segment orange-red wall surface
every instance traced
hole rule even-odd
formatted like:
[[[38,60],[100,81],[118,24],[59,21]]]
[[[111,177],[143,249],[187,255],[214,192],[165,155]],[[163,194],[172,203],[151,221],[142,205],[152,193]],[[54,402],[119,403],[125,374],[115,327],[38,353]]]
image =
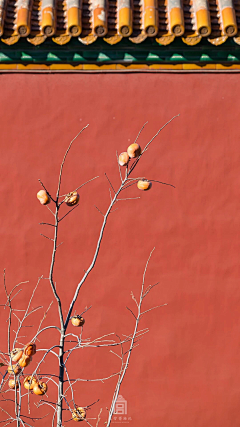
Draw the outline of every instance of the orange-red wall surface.
[[[112,332],[122,337],[133,333],[134,319],[126,307],[136,310],[130,291],[139,298],[144,267],[151,250],[156,247],[146,275],[146,286],[160,282],[144,300],[144,310],[157,305],[168,304],[145,315],[139,327],[150,329],[134,351],[120,393],[127,401],[127,414],[113,420],[117,426],[127,422],[130,427],[240,427],[240,371],[240,320],[239,241],[240,129],[239,125],[240,91],[238,74],[5,74],[1,75],[1,154],[0,158],[1,190],[1,272],[6,267],[6,282],[9,289],[21,281],[29,281],[13,302],[15,308],[24,309],[39,276],[47,278],[51,259],[52,242],[42,237],[40,232],[52,238],[52,228],[38,223],[52,221],[52,215],[36,198],[39,177],[51,193],[55,194],[60,164],[70,140],[89,122],[89,126],[74,144],[65,163],[61,194],[67,193],[95,176],[99,178],[80,189],[80,205],[60,223],[59,243],[64,242],[58,249],[54,277],[63,305],[64,316],[76,286],[92,259],[103,218],[94,206],[105,212],[109,203],[109,186],[104,173],[110,178],[115,188],[119,186],[119,174],[116,159],[116,149],[120,154],[133,141],[144,123],[149,122],[138,139],[142,148],[164,123],[177,114],[181,114],[160,133],[142,159],[133,176],[141,176],[173,184],[176,188],[153,183],[151,191],[141,192],[134,186],[125,191],[123,197],[141,197],[135,200],[119,201],[117,210],[110,215],[96,266],[84,284],[75,307],[77,314],[92,305],[85,318],[83,337],[93,339]],[[107,349],[89,348],[75,351],[69,360],[69,371],[72,379],[79,377],[83,379],[105,378],[120,370],[120,360]],[[103,382],[78,382],[74,384],[76,404],[86,406],[100,399],[88,412],[89,422],[95,426],[99,410],[103,409],[99,426],[104,426],[117,376]],[[31,307],[43,306],[27,324],[34,327],[23,329],[21,343],[26,343],[36,332],[39,322],[50,303],[54,301],[43,325],[59,324],[56,305],[48,280],[42,280],[36,292]],[[45,419],[35,421],[34,425],[51,425],[52,408],[44,406],[37,411],[34,404],[40,400],[35,394],[31,399],[31,415],[24,406],[24,415],[40,417],[49,414]],[[37,341],[38,349],[57,344],[58,334],[50,330]],[[1,306],[2,314],[0,350],[7,351],[7,314]],[[56,358],[50,354],[41,368],[42,375],[57,373]],[[49,380],[49,401],[56,399],[56,386]],[[0,405],[11,412],[13,404],[9,401]],[[1,286],[1,305],[5,302],[4,290]],[[3,396],[12,400],[14,392],[9,392]],[[30,372],[36,364],[33,360],[26,372]],[[71,415],[65,412],[64,423],[69,420]],[[69,332],[76,333],[76,328],[69,326]],[[7,417],[5,413],[0,413],[1,421]],[[40,357],[40,351],[35,357],[36,362]]]

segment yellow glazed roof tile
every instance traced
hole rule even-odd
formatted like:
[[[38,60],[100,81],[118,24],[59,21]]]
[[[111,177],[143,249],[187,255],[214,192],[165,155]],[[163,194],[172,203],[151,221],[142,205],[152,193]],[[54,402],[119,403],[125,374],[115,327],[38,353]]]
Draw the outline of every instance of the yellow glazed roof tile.
[[[127,38],[133,43],[138,44],[149,38],[153,38],[161,45],[165,46],[171,43],[177,38],[181,38],[186,45],[193,46],[199,43],[202,38],[207,38],[212,45],[222,45],[228,38],[232,38],[236,44],[240,44],[240,0],[0,0],[0,31],[1,41],[9,45],[17,43],[21,38],[26,38],[32,45],[39,45],[50,39],[60,45],[68,44],[72,37],[78,38],[79,42],[86,45],[94,43],[98,38],[103,38],[106,43],[113,45],[119,43],[122,39]]]

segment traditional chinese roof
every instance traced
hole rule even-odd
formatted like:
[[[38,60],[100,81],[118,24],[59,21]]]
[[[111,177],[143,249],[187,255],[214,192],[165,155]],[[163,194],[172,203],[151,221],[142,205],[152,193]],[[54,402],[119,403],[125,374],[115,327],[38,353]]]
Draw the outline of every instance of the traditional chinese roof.
[[[197,45],[203,38],[214,45],[219,45],[225,42],[228,38],[234,40],[235,44],[240,44],[240,1],[223,0],[176,0],[0,0],[0,31],[1,41],[6,44],[11,45],[23,39],[34,45],[39,45],[49,39],[60,45],[64,45],[72,39],[78,40],[80,44],[88,45],[100,39],[111,45],[116,44],[123,39],[128,39],[131,43],[139,44],[148,39],[154,40],[160,45],[166,46],[170,44],[176,39],[181,39],[186,45]]]

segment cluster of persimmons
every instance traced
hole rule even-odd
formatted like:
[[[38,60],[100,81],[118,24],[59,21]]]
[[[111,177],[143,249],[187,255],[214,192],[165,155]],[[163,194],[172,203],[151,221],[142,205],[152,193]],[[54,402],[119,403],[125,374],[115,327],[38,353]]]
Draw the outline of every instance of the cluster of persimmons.
[[[24,368],[28,366],[32,360],[32,356],[36,353],[36,344],[30,341],[23,349],[19,348],[16,348],[11,351],[11,363],[8,367],[8,374],[16,374],[14,379],[10,379],[8,384],[10,389],[19,389],[19,380],[15,377],[20,374]],[[39,381],[36,377],[32,376],[25,376],[23,382],[24,388],[28,390],[32,390],[34,394],[38,395],[42,395],[46,393],[48,387],[46,383]]]
[[[11,351],[11,362],[8,368],[8,373],[11,375],[15,374],[13,380],[11,377],[8,383],[10,389],[14,390],[19,388],[19,380],[17,377],[22,371],[26,367],[29,365],[32,360],[32,356],[36,353],[36,344],[32,342],[26,345],[23,349],[19,348],[16,348]],[[48,387],[47,384],[39,380],[33,375],[31,375],[24,377],[23,384],[24,388],[31,391],[37,395],[44,395],[47,391]],[[84,420],[86,417],[86,412],[84,408],[80,407],[76,407],[72,412],[72,420],[78,422]],[[85,319],[79,315],[74,315],[71,319],[72,325],[78,327],[83,326],[85,322]]]
[[[127,166],[130,160],[138,158],[141,154],[142,153],[141,148],[137,143],[133,143],[128,147],[126,152],[122,152],[119,156],[119,157],[118,161],[120,166]],[[137,183],[138,190],[139,189],[145,191],[149,190],[151,188],[152,184],[151,182],[145,179],[140,179]]]
[[[133,143],[128,147],[126,152],[122,152],[119,156],[118,161],[120,166],[128,166],[130,159],[136,159],[140,156],[142,152],[141,148],[138,143]],[[68,193],[64,200],[67,206],[72,206],[76,205],[79,201],[80,197],[79,193],[75,191]],[[48,193],[44,190],[40,190],[37,194],[38,199],[42,205],[46,205],[50,203],[51,200]],[[137,183],[138,189],[146,191],[152,188],[152,184],[149,180],[145,179],[140,179]]]
[[[70,207],[75,205],[79,202],[80,196],[77,192],[78,191],[74,191],[72,192],[71,192],[65,197],[64,202],[68,205],[66,206],[70,206]],[[50,203],[51,200],[48,194],[45,190],[41,190],[37,193],[37,197],[38,199],[42,205],[46,205]]]
[[[32,359],[32,357],[36,352],[36,343],[28,343],[23,349],[19,348],[16,348],[11,351],[11,363],[8,367],[9,374],[15,374],[15,378],[9,380],[8,384],[9,388],[13,390],[19,388],[19,379],[16,378],[16,375],[19,375],[26,366],[28,366]],[[46,383],[40,381],[33,375],[29,375],[24,378],[23,382],[23,386],[28,390],[32,390],[34,394],[41,396],[46,393],[48,388]],[[83,421],[86,417],[86,413],[85,409],[81,407],[78,407],[72,411],[72,417],[73,421]],[[82,316],[77,315],[72,317],[72,324],[75,326],[83,326],[85,321]]]

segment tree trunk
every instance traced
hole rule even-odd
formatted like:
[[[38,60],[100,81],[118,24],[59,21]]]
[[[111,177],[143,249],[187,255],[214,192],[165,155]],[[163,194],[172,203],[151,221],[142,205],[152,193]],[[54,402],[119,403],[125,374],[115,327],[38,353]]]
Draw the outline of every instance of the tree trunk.
[[[64,374],[64,362],[63,358],[64,354],[64,340],[65,330],[61,331],[60,345],[59,352],[59,381],[58,390],[57,419],[57,427],[62,427],[62,418],[63,394]]]

